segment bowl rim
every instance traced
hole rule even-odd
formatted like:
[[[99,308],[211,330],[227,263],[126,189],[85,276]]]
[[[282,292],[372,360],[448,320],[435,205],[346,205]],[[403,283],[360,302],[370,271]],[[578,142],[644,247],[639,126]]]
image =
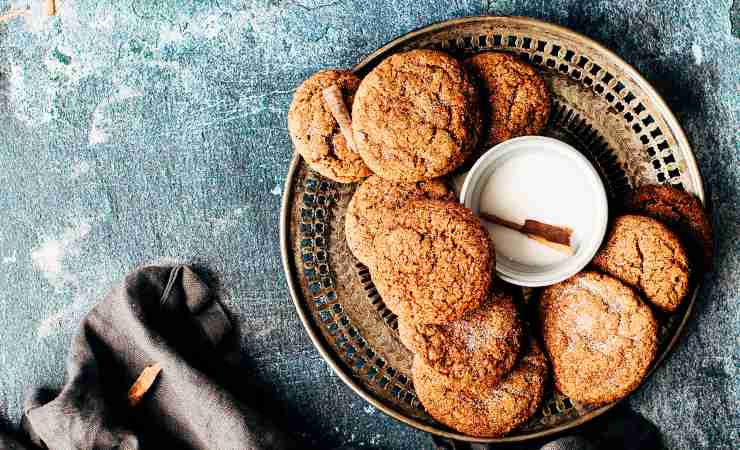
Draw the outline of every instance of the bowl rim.
[[[291,256],[291,238],[289,230],[293,183],[301,161],[301,155],[295,149],[285,179],[279,223],[279,233],[282,263],[290,295],[298,315],[314,346],[339,378],[360,397],[387,416],[416,429],[439,436],[460,441],[482,443],[517,443],[552,436],[571,430],[600,416],[616,406],[629,396],[603,406],[562,425],[522,435],[491,438],[475,437],[452,431],[448,431],[407,416],[384,404],[361,386],[342,367],[337,355],[329,353],[321,335],[301,302],[300,287],[297,283],[296,271]],[[523,25],[536,26],[551,32],[565,34],[590,46],[616,62],[646,93],[665,117],[675,135],[678,146],[691,150],[684,156],[693,178],[697,196],[704,204],[705,196],[702,179],[692,149],[680,124],[661,96],[633,67],[616,54],[596,41],[571,29],[533,18],[518,16],[467,16],[432,23],[401,35],[364,57],[352,70],[356,72],[363,70],[374,60],[388,52],[403,42],[421,34],[432,32],[466,23],[507,20]],[[698,282],[692,294],[687,300],[686,312],[662,352],[658,354],[644,378],[643,384],[661,364],[684,333],[686,324],[692,314],[696,298],[701,286]]]
[[[483,181],[482,177],[490,167],[521,152],[531,151],[536,146],[538,152],[554,152],[565,159],[574,162],[592,188],[595,198],[595,206],[598,210],[598,221],[594,224],[593,231],[586,242],[586,246],[571,257],[563,260],[553,268],[541,272],[523,273],[508,266],[506,259],[496,257],[496,272],[500,278],[515,285],[529,287],[541,287],[551,285],[567,279],[588,265],[602,244],[607,229],[609,214],[608,200],[604,184],[594,166],[583,154],[569,144],[551,137],[541,136],[522,136],[499,143],[481,155],[467,174],[463,183],[460,194],[460,202],[475,213],[472,207],[474,202],[471,196],[478,184]]]

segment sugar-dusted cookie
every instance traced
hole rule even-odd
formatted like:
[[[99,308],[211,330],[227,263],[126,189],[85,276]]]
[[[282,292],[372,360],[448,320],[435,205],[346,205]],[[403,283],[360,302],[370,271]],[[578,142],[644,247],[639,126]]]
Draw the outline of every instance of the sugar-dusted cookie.
[[[432,179],[449,173],[461,164],[475,149],[480,132],[481,122],[477,92],[459,63],[448,54],[433,50],[413,50],[390,56],[373,69],[363,80],[357,92],[352,110],[354,137],[359,152],[367,165],[374,173],[389,180],[413,182]]]
[[[539,314],[545,348],[551,361],[556,388],[573,400],[594,405],[601,405],[615,401],[627,395],[640,384],[656,354],[657,344],[657,324],[650,309],[640,298],[636,291],[615,278],[599,273],[586,271],[544,289],[539,300]]]

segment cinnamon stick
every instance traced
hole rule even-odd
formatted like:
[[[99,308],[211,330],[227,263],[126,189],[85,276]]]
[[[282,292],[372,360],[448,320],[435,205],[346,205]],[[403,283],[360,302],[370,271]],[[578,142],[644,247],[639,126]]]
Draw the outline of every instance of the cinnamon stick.
[[[552,225],[530,219],[525,220],[525,224],[520,224],[510,221],[489,213],[481,212],[480,216],[484,219],[492,223],[523,233],[531,239],[535,240],[555,250],[572,256],[574,252],[570,245],[570,239],[573,231],[571,228]]]
[[[348,147],[351,151],[356,151],[352,130],[351,116],[345,102],[340,87],[334,84],[322,90],[323,97],[329,109],[339,126],[341,132],[344,137]]]
[[[52,16],[56,15],[56,1],[54,0],[46,0],[45,7],[45,12],[46,16]]]
[[[570,240],[572,233],[572,228],[556,226],[530,219],[527,219],[521,229],[521,231],[527,234],[531,234],[542,237],[548,241],[564,245],[570,246]]]
[[[481,217],[490,222],[512,229],[519,231],[522,225],[504,219],[492,214],[484,213],[486,212],[480,212]]]
[[[161,371],[161,366],[158,362],[153,365],[145,368],[131,387],[128,392],[128,399],[130,407],[134,407],[139,404],[151,387]]]

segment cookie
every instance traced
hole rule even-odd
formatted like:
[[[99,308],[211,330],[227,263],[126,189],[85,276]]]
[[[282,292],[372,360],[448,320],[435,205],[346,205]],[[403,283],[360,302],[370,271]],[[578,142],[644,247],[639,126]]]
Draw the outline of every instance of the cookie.
[[[359,154],[349,148],[334,117],[326,104],[322,94],[323,89],[335,85],[339,86],[343,94],[347,107],[351,108],[353,98],[361,80],[351,72],[342,70],[324,70],[313,75],[302,83],[295,93],[288,114],[288,127],[294,146],[311,168],[323,176],[339,182],[346,183],[358,181],[372,174]]]
[[[454,200],[454,195],[442,181],[436,180],[413,183],[405,183],[389,181],[374,175],[368,178],[358,187],[349,203],[345,218],[345,231],[346,241],[350,250],[357,259],[368,267],[372,264],[373,248],[373,243],[375,236],[379,231],[390,227],[399,209],[403,207],[410,199],[418,199],[423,198],[449,200]]]
[[[657,342],[657,324],[650,309],[640,298],[637,292],[613,277],[595,272],[587,271],[544,289],[539,300],[539,314],[545,348],[551,361],[555,383],[558,390],[575,401],[595,405],[607,404],[625,396],[637,387],[645,375],[656,354]]]
[[[713,249],[713,234],[712,227],[701,202],[697,197],[679,188],[669,185],[646,185],[640,187],[628,197],[626,204],[628,211],[648,216],[661,221],[678,233],[691,256],[692,262],[701,261],[705,269],[711,268]]]
[[[411,200],[398,212],[392,227],[386,231],[375,236],[373,244],[374,262],[370,268],[370,273],[377,289],[387,307],[402,319],[412,322],[430,324],[443,324],[460,318],[469,311],[477,308],[489,295],[495,265],[493,245],[486,230],[472,212],[459,203],[439,200]]]
[[[540,134],[548,122],[551,106],[550,94],[544,80],[536,69],[510,53],[490,52],[483,52],[466,59],[463,65],[479,88],[484,115],[488,118],[484,125],[484,138],[480,146],[486,150],[497,144],[514,137]]]
[[[480,132],[481,122],[477,92],[459,63],[449,55],[436,50],[413,50],[391,56],[383,61],[364,78],[357,92],[352,110],[354,137],[358,150],[367,165],[374,173],[389,180],[410,182],[427,180],[445,175],[460,165],[475,148]]]
[[[518,359],[523,337],[522,326],[518,317],[512,294],[502,289],[493,289],[490,297],[477,309],[468,312],[461,318],[443,325],[416,324],[402,320],[398,323],[399,338],[407,348],[423,359],[424,363],[440,373],[467,384],[478,383],[483,386],[494,387],[511,370]]]
[[[641,291],[649,302],[666,312],[674,312],[679,306],[689,290],[689,262],[684,248],[677,235],[662,223],[649,217],[634,215],[622,215],[613,221],[604,244],[592,261],[593,265],[633,287]]]
[[[428,414],[438,421],[464,434],[479,437],[500,437],[527,421],[538,409],[543,397],[548,371],[545,357],[534,339],[530,339],[524,355],[517,363],[513,371],[496,386],[489,388],[476,388],[437,372],[425,363],[422,357],[415,356],[412,368],[414,387],[418,398]]]

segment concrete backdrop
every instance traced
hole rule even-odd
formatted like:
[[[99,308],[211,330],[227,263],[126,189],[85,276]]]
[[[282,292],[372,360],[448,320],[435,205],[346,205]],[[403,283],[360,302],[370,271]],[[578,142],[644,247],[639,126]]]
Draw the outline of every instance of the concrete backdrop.
[[[629,404],[660,427],[668,448],[740,448],[740,147],[738,141],[740,98],[740,6],[731,0],[545,1],[266,0],[158,1],[60,0],[56,17],[41,17],[36,1],[0,1],[0,11],[30,6],[34,14],[0,23],[0,415],[12,423],[18,422],[24,388],[30,385],[61,385],[66,347],[82,315],[131,268],[142,263],[172,259],[201,261],[222,274],[228,305],[241,324],[245,357],[251,359],[256,376],[273,381],[278,402],[285,404],[293,427],[309,440],[325,446],[351,445],[380,448],[423,448],[429,437],[388,419],[351,393],[330,371],[304,333],[287,293],[278,252],[278,207],[291,149],[285,115],[295,86],[319,68],[349,66],[391,38],[432,22],[458,16],[488,14],[532,16],[567,26],[603,42],[639,70],[664,95],[688,134],[703,173],[717,236],[717,269],[706,277],[694,315],[677,349],[651,379],[629,399]]]

